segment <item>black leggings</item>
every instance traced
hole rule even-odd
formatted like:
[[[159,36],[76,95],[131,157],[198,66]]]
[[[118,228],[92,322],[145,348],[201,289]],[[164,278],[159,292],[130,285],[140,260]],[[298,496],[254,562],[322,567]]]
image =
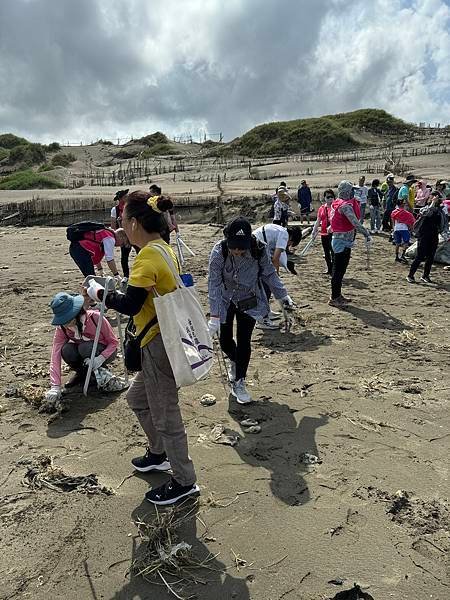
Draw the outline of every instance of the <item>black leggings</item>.
[[[77,242],[71,242],[69,249],[70,255],[79,268],[85,278],[89,275],[95,275],[95,271],[93,262],[90,253]]]
[[[237,309],[235,305],[231,303],[227,313],[226,322],[221,324],[220,333],[220,345],[223,351],[231,361],[236,362],[236,381],[246,377],[247,371],[251,356],[251,336],[256,323],[255,319]],[[233,337],[233,324],[235,316],[237,324],[236,343]]]
[[[121,265],[124,277],[129,278],[129,257],[131,250],[131,246],[123,246],[120,248],[121,254]]]
[[[339,298],[341,295],[342,281],[347,269],[350,260],[351,254],[351,248],[345,248],[342,252],[334,253],[333,259],[331,285],[332,294],[331,295],[332,299]]]
[[[413,277],[418,268],[423,261],[425,261],[423,277],[429,277],[434,259],[435,254],[438,246],[438,238],[419,238],[418,240],[416,257],[412,263],[410,269],[409,276]]]
[[[324,256],[326,264],[327,264],[328,272],[331,276],[332,272],[333,251],[332,248],[332,234],[330,234],[321,236],[321,240],[324,252]]]

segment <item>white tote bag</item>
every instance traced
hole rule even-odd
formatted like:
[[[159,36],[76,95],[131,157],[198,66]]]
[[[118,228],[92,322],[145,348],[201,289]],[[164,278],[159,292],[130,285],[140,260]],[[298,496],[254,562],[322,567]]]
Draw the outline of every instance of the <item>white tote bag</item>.
[[[156,293],[154,302],[162,338],[173,372],[177,387],[189,386],[206,377],[212,367],[213,353],[213,344],[205,316],[194,286],[185,287],[173,263],[173,259],[164,247],[157,244],[151,245],[163,256],[171,270],[177,282],[177,287],[174,291],[160,296]]]

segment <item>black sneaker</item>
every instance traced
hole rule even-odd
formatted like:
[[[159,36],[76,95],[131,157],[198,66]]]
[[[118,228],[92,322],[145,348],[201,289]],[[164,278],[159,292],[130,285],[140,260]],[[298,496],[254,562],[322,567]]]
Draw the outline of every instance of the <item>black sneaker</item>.
[[[66,388],[72,388],[79,385],[84,385],[86,377],[88,370],[86,366],[75,371],[74,375],[69,379],[65,385]]]
[[[429,276],[425,276],[425,275],[420,278],[421,281],[428,284],[432,284],[433,283]]]
[[[193,495],[199,494],[200,488],[195,483],[189,486],[181,486],[173,477],[170,481],[161,486],[148,491],[145,495],[146,500],[157,505],[168,505],[173,504],[183,498]]]
[[[397,255],[395,258],[395,262],[402,262],[402,261]]]
[[[408,283],[414,284],[415,282],[416,284],[416,281],[414,277],[415,276],[409,276],[408,274],[407,279]]]
[[[132,464],[135,469],[140,472],[161,471],[166,471],[171,469],[171,466],[169,462],[165,453],[161,454],[154,454],[148,449],[145,455],[140,457],[133,458],[131,461]]]

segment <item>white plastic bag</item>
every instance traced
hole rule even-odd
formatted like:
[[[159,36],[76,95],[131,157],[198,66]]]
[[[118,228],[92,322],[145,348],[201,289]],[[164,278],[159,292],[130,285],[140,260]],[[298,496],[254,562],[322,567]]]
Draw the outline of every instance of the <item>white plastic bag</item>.
[[[157,244],[151,246],[157,249],[164,258],[172,271],[177,283],[177,288],[172,292],[154,298],[154,302],[163,343],[173,372],[177,387],[189,386],[206,377],[212,367],[213,353],[213,344],[205,316],[194,286],[185,287],[174,265],[171,257],[167,252],[165,248]]]

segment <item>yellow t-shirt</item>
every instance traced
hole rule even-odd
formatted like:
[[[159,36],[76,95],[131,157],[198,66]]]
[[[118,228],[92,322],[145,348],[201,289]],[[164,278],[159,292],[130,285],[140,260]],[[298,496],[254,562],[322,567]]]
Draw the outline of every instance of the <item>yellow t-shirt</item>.
[[[408,203],[411,210],[413,210],[415,205],[415,190],[413,186],[410,186],[409,188],[408,199]]]
[[[163,295],[172,291],[176,288],[176,280],[165,259],[158,251],[151,246],[158,245],[162,246],[169,253],[173,260],[176,269],[178,270],[178,261],[171,247],[162,240],[151,241],[143,248],[139,252],[132,266],[131,274],[129,280],[130,285],[143,288],[155,287],[159,295]],[[133,317],[137,334],[142,331],[148,322],[156,316],[156,312],[153,299],[153,295],[150,291],[139,313]],[[141,347],[143,347],[151,341],[160,331],[158,323],[148,331],[141,342]]]

